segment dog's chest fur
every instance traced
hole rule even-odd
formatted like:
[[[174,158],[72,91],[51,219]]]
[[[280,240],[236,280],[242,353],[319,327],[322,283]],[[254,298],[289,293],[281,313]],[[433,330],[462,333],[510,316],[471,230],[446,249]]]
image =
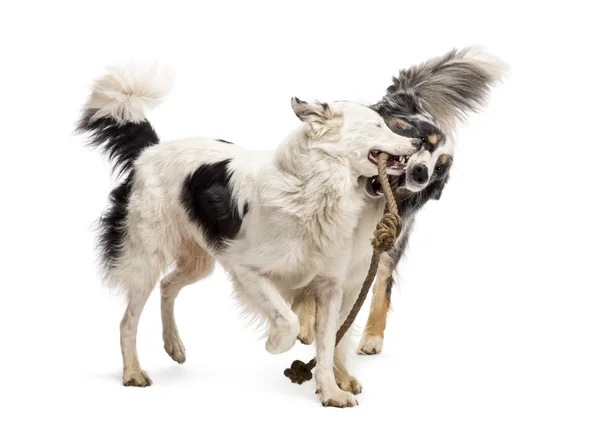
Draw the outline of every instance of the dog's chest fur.
[[[281,287],[297,287],[306,284],[317,274],[325,274],[342,278],[350,258],[349,249],[352,245],[358,223],[364,209],[365,201],[361,188],[349,181],[331,182],[321,182],[315,181],[302,185],[294,191],[277,187],[262,192],[258,203],[250,207],[250,212],[244,219],[240,233],[223,255],[225,262],[235,267],[243,258],[243,265],[251,267],[281,283]],[[252,252],[253,256],[242,256],[242,252]]]

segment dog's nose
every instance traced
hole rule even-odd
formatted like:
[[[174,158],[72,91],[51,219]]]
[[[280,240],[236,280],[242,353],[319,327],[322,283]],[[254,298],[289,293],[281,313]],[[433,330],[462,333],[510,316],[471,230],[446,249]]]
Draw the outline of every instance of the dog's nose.
[[[413,168],[411,174],[412,177],[417,183],[422,184],[426,182],[428,178],[428,170],[426,166],[422,164],[416,164]]]

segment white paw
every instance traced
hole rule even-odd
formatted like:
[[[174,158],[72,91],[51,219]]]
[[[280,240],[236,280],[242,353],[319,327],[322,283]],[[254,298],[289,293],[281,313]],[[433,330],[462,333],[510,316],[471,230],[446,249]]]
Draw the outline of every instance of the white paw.
[[[123,378],[123,386],[129,386],[144,387],[152,385],[152,381],[151,380],[146,372],[140,369],[135,369],[137,370],[125,371]]]
[[[168,335],[163,335],[164,347],[165,350],[174,361],[181,364],[185,362],[186,358],[186,354],[185,347],[182,342],[178,334],[172,333]]]
[[[363,354],[372,355],[380,353],[382,351],[383,343],[383,336],[374,335],[365,333],[362,337],[357,351],[359,354]]]
[[[355,378],[351,376],[347,376],[338,380],[336,377],[336,382],[340,389],[344,391],[349,392],[355,395],[361,394],[362,390],[362,386],[359,381]]]
[[[291,323],[287,323],[277,326],[271,326],[265,346],[267,351],[272,354],[278,354],[289,351],[294,346],[300,331],[300,326],[296,317],[296,320]]]
[[[317,394],[318,393],[323,406],[328,407],[337,407],[342,408],[349,407],[353,407],[358,405],[358,403],[351,393],[340,389],[337,387],[329,390],[317,390]]]

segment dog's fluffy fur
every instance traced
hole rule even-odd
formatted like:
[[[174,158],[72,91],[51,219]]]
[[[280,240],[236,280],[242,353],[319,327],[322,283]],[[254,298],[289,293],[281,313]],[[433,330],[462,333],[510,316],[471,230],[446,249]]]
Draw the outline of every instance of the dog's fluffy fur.
[[[178,362],[185,361],[185,352],[174,318],[174,299],[183,287],[208,275],[217,260],[227,270],[241,299],[268,319],[269,327],[266,349],[272,353],[282,353],[293,346],[300,330],[299,320],[288,304],[302,291],[315,295],[316,306],[317,384],[322,404],[345,407],[357,404],[351,393],[343,390],[360,391],[359,385],[347,373],[342,383],[333,370],[335,334],[341,318],[345,317],[354,300],[370,255],[369,237],[383,209],[383,204],[367,195],[366,184],[378,172],[371,153],[382,151],[398,157],[388,163],[388,173],[401,174],[403,161],[417,150],[419,140],[392,132],[379,114],[370,108],[349,102],[313,103],[292,99],[292,108],[302,122],[273,153],[256,153],[222,140],[195,138],[160,144],[158,137],[145,117],[145,110],[165,99],[170,82],[155,70],[114,69],[96,83],[79,124],[79,130],[90,134],[89,143],[104,150],[125,178],[111,195],[111,205],[101,220],[100,246],[106,279],[127,293],[128,305],[121,324],[124,385],[145,386],[152,382],[139,365],[136,347],[136,333],[141,312],[157,280],[168,267],[175,263],[175,269],[161,281],[163,336],[166,351]]]
[[[382,115],[387,125],[396,133],[404,136],[421,138],[422,143],[418,152],[410,157],[404,174],[400,176],[396,198],[404,225],[402,232],[394,249],[382,257],[373,293],[369,318],[358,349],[359,353],[374,354],[381,352],[392,287],[394,283],[393,273],[406,248],[416,214],[430,200],[439,200],[448,179],[454,153],[454,133],[457,122],[466,119],[468,112],[477,111],[484,106],[492,86],[501,80],[507,68],[503,62],[479,48],[473,47],[454,51],[401,71],[382,99],[371,107]],[[311,312],[314,301],[309,297],[300,297],[293,309],[298,312],[301,322],[301,342],[311,343],[314,338],[313,320],[307,312]],[[379,186],[377,179],[372,179],[370,193],[374,194]],[[364,269],[362,277],[368,272]]]

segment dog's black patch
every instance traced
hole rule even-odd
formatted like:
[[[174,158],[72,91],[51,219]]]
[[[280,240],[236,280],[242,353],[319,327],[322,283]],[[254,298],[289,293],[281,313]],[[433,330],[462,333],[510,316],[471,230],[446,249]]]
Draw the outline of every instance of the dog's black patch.
[[[152,126],[147,120],[137,123],[128,122],[120,124],[111,117],[107,117],[94,119],[94,115],[97,111],[96,109],[86,110],[78,123],[77,130],[79,133],[89,132],[90,136],[87,143],[91,146],[101,148],[102,152],[108,156],[110,160],[114,162],[113,170],[119,175],[127,172],[131,170],[135,161],[139,156],[143,150],[159,142],[159,138]]]
[[[392,289],[394,284],[394,280],[392,276],[389,276],[386,281],[386,288],[385,295],[387,302],[388,306],[389,305],[391,301],[391,297]]]
[[[393,249],[388,252],[388,254],[392,261],[390,269],[392,273],[396,268],[402,256],[404,255],[412,229],[414,212],[406,213],[407,212],[401,213],[403,218],[403,230],[401,235]],[[388,278],[386,282],[386,297],[388,304],[391,302],[391,293],[395,282],[393,272]]]
[[[77,131],[81,133],[90,133],[87,143],[92,147],[99,148],[113,161],[113,169],[118,175],[126,174],[125,180],[111,192],[109,199],[109,207],[99,219],[99,234],[98,243],[100,251],[100,258],[104,267],[109,268],[120,257],[121,251],[126,235],[126,221],[128,205],[134,177],[133,164],[143,150],[158,143],[158,136],[148,121],[119,123],[113,117],[93,118],[98,110],[93,109],[85,111],[78,123]]]
[[[228,144],[233,144],[233,143],[223,139],[215,139],[219,142],[225,143]]]
[[[109,199],[109,207],[99,219],[99,236],[98,241],[102,263],[105,267],[109,268],[120,256],[122,247],[126,236],[126,222],[128,203],[132,188],[134,174],[132,171],[124,181],[111,192]]]
[[[413,121],[414,125],[418,129],[421,139],[423,143],[421,147],[426,150],[433,152],[439,147],[443,146],[446,140],[445,136],[442,133],[436,126],[426,121]]]
[[[425,117],[420,117],[401,115],[393,112],[388,105],[381,103],[379,109],[374,109],[383,117],[386,124],[393,132],[404,137],[421,139],[421,143],[420,148],[433,152],[439,147],[444,145],[446,139],[443,133],[433,124],[425,120]]]
[[[394,248],[388,253],[392,261],[392,266],[390,270],[394,270],[398,264],[401,258],[404,254],[406,250],[413,225],[414,220],[413,219],[417,211],[412,211],[403,215],[403,229],[401,237],[398,240]]]
[[[443,177],[435,180],[429,184],[427,189],[431,190],[430,191],[430,199],[439,200],[441,197],[444,188],[446,184],[449,179],[449,175],[447,174]]]
[[[230,175],[228,171],[229,159],[215,163],[202,165],[194,173],[187,177],[182,187],[181,200],[186,209],[191,220],[200,226],[207,241],[214,249],[219,250],[223,249],[227,241],[233,239],[239,232],[243,219],[238,212],[238,206],[229,187]],[[244,204],[244,214],[248,211],[249,205]]]
[[[373,106],[373,108],[382,115],[387,113],[388,115],[397,114],[408,116],[421,114],[423,111],[420,106],[417,98],[413,95],[409,93],[397,91],[396,86],[392,86],[388,89],[388,93],[380,102]]]

